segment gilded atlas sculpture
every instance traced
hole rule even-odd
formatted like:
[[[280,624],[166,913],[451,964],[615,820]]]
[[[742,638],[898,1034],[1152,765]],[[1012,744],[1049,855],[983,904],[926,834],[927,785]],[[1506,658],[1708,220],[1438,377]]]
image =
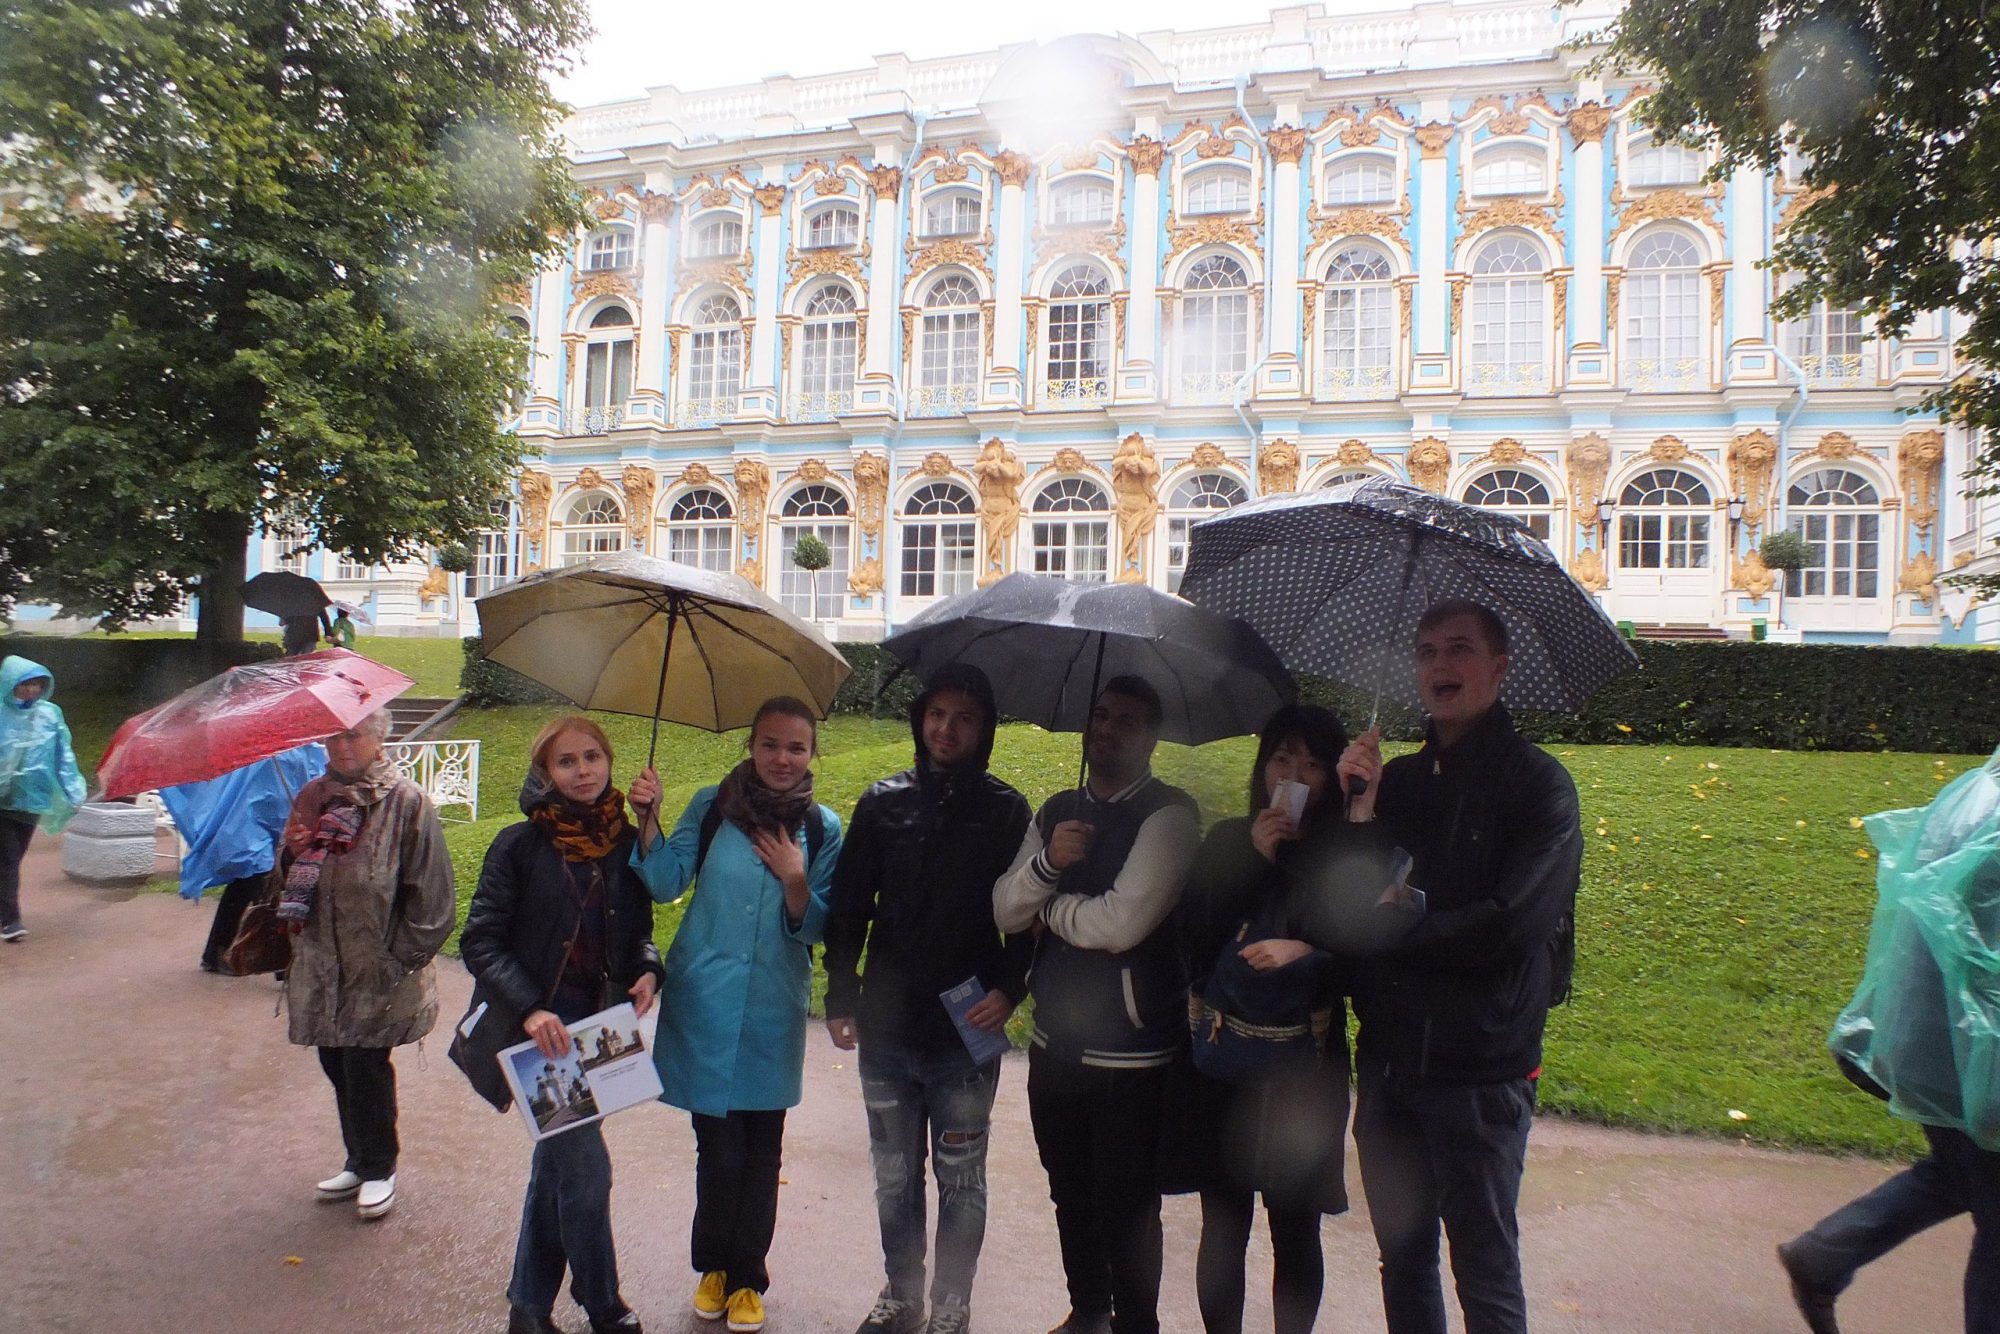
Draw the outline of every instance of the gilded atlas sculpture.
[[[738,460],[733,471],[738,495],[740,529],[743,542],[744,556],[738,568],[738,574],[761,589],[763,582],[760,536],[771,479],[770,469],[760,461],[746,458]]]
[[[1133,433],[1123,440],[1114,457],[1111,472],[1121,538],[1119,582],[1144,583],[1146,576],[1144,556],[1145,540],[1153,530],[1160,507],[1157,492],[1161,469],[1153,453],[1139,434]]]
[[[1027,473],[1019,461],[996,436],[987,442],[972,469],[981,498],[981,513],[985,547],[978,584],[983,587],[1003,578],[1011,563],[1012,543],[1019,524],[1021,509],[1019,491]]]
[[[883,571],[880,548],[887,500],[889,476],[885,460],[879,455],[864,451],[854,457],[852,471],[857,497],[857,521],[864,544],[862,557],[849,580],[850,590],[858,596],[867,597],[880,592],[883,586]]]

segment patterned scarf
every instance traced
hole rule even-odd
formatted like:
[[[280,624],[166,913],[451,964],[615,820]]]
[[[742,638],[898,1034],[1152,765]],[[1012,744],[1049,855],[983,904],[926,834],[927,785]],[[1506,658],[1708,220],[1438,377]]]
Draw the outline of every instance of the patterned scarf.
[[[630,827],[626,812],[625,795],[608,783],[603,793],[594,803],[578,803],[555,794],[529,809],[529,818],[570,863],[595,862],[607,856]]]
[[[801,826],[814,805],[813,777],[810,771],[788,792],[776,792],[757,776],[752,759],[744,759],[720,784],[715,800],[724,817],[749,836],[762,828],[786,836]]]
[[[276,911],[279,921],[291,924],[295,932],[301,930],[312,909],[326,859],[347,852],[353,845],[366,817],[366,809],[337,789],[321,808],[309,847],[297,857],[288,871]]]

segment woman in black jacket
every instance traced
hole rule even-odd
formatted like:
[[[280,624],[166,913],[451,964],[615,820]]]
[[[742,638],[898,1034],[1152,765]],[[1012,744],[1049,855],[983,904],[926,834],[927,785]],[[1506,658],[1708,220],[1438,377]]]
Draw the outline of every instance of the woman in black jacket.
[[[474,1000],[519,1017],[520,1031],[552,1059],[567,1055],[572,1043],[566,1026],[629,996],[641,1016],[651,1007],[661,976],[661,959],[652,940],[653,901],[629,865],[636,834],[626,816],[624,795],[611,785],[612,749],[603,731],[586,717],[570,716],[551,722],[536,739],[520,805],[529,820],[503,830],[490,846],[461,938],[462,957],[476,980]],[[549,1334],[566,1264],[572,1276],[571,1294],[587,1312],[594,1334],[637,1334],[641,1323],[620,1295],[609,1210],[611,1166],[598,1123],[546,1138],[535,1147],[510,1287],[510,1334]]]
[[[1338,958],[1297,938],[1309,906],[1287,873],[1306,839],[1316,855],[1376,840],[1369,827],[1344,825],[1338,764],[1347,741],[1337,717],[1316,706],[1286,706],[1267,721],[1249,780],[1250,816],[1220,821],[1210,830],[1192,867],[1179,909],[1181,938],[1192,994],[1201,998],[1226,946],[1262,975],[1291,970],[1297,995],[1307,998],[1319,1054],[1309,1069],[1248,1082],[1225,1082],[1194,1072],[1188,1083],[1182,1130],[1187,1183],[1200,1190],[1203,1223],[1196,1273],[1200,1311],[1208,1334],[1239,1334],[1245,1290],[1244,1262],[1258,1192],[1263,1195],[1274,1255],[1273,1302],[1276,1334],[1308,1334],[1316,1317],[1323,1285],[1320,1219],[1346,1210],[1343,1143],[1349,1102],[1343,968]],[[1274,794],[1285,781],[1305,788],[1299,821]]]

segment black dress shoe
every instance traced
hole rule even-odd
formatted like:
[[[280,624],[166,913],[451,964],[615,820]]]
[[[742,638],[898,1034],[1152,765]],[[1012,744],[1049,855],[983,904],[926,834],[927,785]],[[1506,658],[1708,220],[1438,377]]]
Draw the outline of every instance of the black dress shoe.
[[[1840,1334],[1835,1309],[1837,1294],[1814,1288],[1798,1271],[1792,1255],[1792,1243],[1780,1243],[1776,1248],[1778,1260],[1787,1273],[1793,1299],[1811,1334]]]
[[[518,1306],[510,1306],[508,1334],[563,1334],[561,1327],[554,1323],[549,1314],[532,1312]]]
[[[643,1328],[637,1313],[626,1307],[620,1314],[603,1319],[591,1317],[591,1334],[643,1334]]]

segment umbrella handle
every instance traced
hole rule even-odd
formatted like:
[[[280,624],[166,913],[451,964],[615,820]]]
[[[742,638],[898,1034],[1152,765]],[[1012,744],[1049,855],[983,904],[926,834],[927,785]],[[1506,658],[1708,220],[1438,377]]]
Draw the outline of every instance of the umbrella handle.
[[[656,704],[652,725],[647,764],[649,770],[654,767],[661,721],[659,715],[663,707],[664,691],[678,611],[678,599],[668,601],[668,615],[667,630],[656,692]]]

